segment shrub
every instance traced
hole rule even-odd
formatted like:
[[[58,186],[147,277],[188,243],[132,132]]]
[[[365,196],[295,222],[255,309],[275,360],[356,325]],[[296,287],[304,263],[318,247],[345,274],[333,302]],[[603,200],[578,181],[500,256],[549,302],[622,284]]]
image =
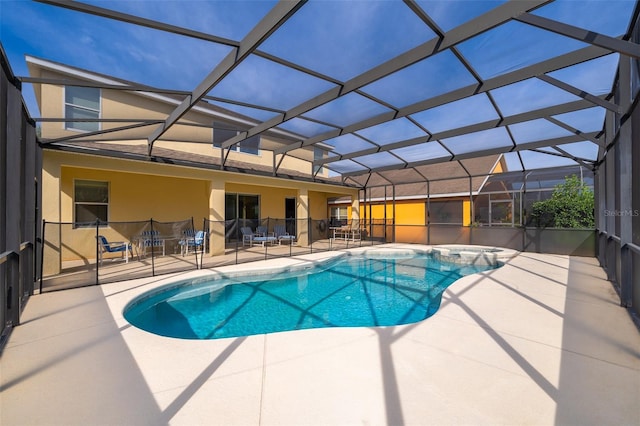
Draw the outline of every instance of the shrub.
[[[543,201],[539,201],[533,204],[531,218],[534,225],[538,227],[579,228],[591,228],[595,227],[594,205],[594,196],[593,191],[582,182],[576,175],[565,177],[565,182],[556,186],[552,195],[549,199]]]

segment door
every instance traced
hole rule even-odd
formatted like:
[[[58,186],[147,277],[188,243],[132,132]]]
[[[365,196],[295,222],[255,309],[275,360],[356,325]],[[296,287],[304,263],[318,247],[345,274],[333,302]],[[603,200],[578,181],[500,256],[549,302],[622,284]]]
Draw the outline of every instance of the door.
[[[254,229],[258,224],[260,216],[260,200],[258,195],[251,195],[232,193],[225,194],[225,210],[226,232],[226,236],[228,240],[239,235],[239,231],[240,227],[248,226]]]
[[[285,198],[285,209],[286,231],[291,235],[296,235],[296,198]]]

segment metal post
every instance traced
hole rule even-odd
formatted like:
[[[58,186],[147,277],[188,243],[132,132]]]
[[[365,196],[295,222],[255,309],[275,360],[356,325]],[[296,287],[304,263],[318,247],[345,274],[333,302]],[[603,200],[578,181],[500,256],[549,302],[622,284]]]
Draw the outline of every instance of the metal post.
[[[42,223],[42,238],[40,250],[41,250],[40,261],[40,270],[39,289],[39,293],[42,294],[43,286],[43,278],[44,256],[44,250],[46,238],[45,240],[46,233],[45,235],[45,228],[46,222],[43,218]]]
[[[12,326],[17,326],[20,322],[20,301],[19,282],[20,278],[19,271],[20,256],[15,252],[11,252],[7,259],[7,273],[8,293],[7,298],[10,305],[8,308],[9,309]]]
[[[155,239],[153,225],[153,220],[151,217],[150,221],[151,237],[151,250],[152,276],[155,276],[155,267],[154,254],[155,250],[154,249],[155,243]]]
[[[631,213],[633,208],[632,199],[633,166],[632,137],[631,118],[622,122],[617,143],[618,156],[617,173],[619,177],[619,186],[618,200],[620,211],[616,215],[620,221],[620,258],[621,270],[619,279],[621,306],[632,307],[633,279],[633,256],[626,244],[632,243],[632,219]],[[618,89],[620,93],[620,103],[625,110],[631,105],[631,57],[621,56],[619,63],[619,80]]]
[[[395,192],[396,186],[394,183],[392,186],[392,238],[392,242],[396,244],[396,228],[397,224],[395,218],[396,220],[396,197]]]
[[[521,243],[521,250],[519,250],[524,252],[527,245],[527,239],[526,241],[527,236],[526,217],[523,217],[524,211],[524,205],[525,207],[524,199],[526,196],[526,185],[527,177],[529,173],[525,173],[523,169],[523,185],[521,189],[521,207],[520,211],[521,225],[522,234]]]
[[[431,244],[430,239],[430,181],[427,181],[427,211],[426,215],[427,233],[427,244],[429,245]]]
[[[383,225],[384,223],[383,232],[383,241],[386,242],[387,238],[387,189],[388,185],[384,185],[384,191],[383,212]]]
[[[470,217],[469,236],[469,240],[470,244],[473,244],[473,226],[470,225],[473,223],[474,216],[473,195],[473,184],[471,176],[469,175],[469,189],[470,211]],[[489,204],[491,211],[491,201]],[[468,175],[469,174],[467,170],[465,168],[465,172],[466,170]],[[490,217],[490,222],[491,220],[491,215]],[[491,197],[491,195],[488,196]]]
[[[100,250],[100,242],[98,241],[99,231],[99,219],[96,218],[96,232],[95,236],[96,258],[96,265],[95,284],[99,286],[99,278],[100,258],[101,255]]]

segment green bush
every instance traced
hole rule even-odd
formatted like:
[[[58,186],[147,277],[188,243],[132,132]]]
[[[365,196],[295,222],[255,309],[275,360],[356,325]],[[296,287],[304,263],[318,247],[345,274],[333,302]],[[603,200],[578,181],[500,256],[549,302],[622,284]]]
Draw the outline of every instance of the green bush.
[[[538,227],[579,228],[595,228],[594,203],[594,195],[592,190],[584,184],[576,175],[565,177],[565,182],[556,186],[551,198],[543,201],[539,201],[533,204],[531,218],[534,225]]]

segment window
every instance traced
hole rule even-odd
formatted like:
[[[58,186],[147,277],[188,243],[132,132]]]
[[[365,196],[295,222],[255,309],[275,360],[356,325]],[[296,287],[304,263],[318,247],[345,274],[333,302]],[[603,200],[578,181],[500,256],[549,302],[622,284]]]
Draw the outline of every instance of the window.
[[[330,212],[331,217],[330,220],[330,226],[340,226],[344,225],[348,223],[348,216],[347,218],[348,211],[348,207],[331,207]]]
[[[94,226],[96,220],[103,222],[108,222],[109,182],[81,180],[74,181],[74,211],[75,217],[74,222],[76,227]]]
[[[65,86],[65,118],[90,119],[98,119],[100,116],[100,89],[87,87]],[[69,129],[89,132],[100,130],[100,122],[67,121],[65,124],[65,129]]]
[[[260,219],[260,197],[257,195],[249,195],[233,193],[226,193],[225,198],[225,220],[244,219],[242,220],[256,221]]]
[[[239,231],[240,227],[248,226],[254,228],[259,225],[260,219],[260,197],[257,195],[231,193],[225,193],[225,206],[226,236],[228,240],[239,235]]]
[[[430,201],[429,205],[430,209],[429,213],[429,222],[433,224],[462,224],[463,220],[463,205],[462,201],[452,200],[450,201]]]
[[[238,130],[232,129],[225,125],[218,123],[214,123],[213,136],[213,146],[217,148],[221,148],[222,143],[240,133]],[[259,155],[260,138],[257,134],[229,148],[233,151],[256,155]]]
[[[319,160],[323,159],[325,155],[325,151],[323,149],[314,146],[314,160]],[[313,173],[316,174],[323,174],[324,170],[322,166],[314,165],[313,168]]]
[[[514,206],[512,200],[491,200],[490,207],[490,225],[514,225]]]

